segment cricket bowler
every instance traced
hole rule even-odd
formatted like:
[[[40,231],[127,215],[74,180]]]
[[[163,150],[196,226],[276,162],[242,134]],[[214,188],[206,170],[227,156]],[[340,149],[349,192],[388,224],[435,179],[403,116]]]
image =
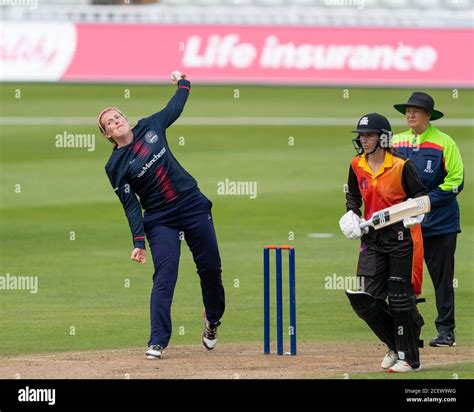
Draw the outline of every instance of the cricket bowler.
[[[423,247],[420,223],[425,215],[406,218],[401,222],[388,225],[376,231],[371,227],[361,229],[361,208],[364,204],[364,219],[369,219],[375,212],[405,201],[409,198],[417,198],[427,194],[427,190],[422,184],[412,161],[392,151],[391,144],[392,129],[388,120],[380,114],[373,113],[362,116],[353,132],[359,134],[353,141],[357,154],[351,161],[346,192],[346,212],[338,223],[344,235],[349,239],[361,239],[360,250],[357,268],[357,274],[361,290],[357,291],[346,290],[346,294],[356,314],[365,321],[380,340],[387,345],[388,350],[380,366],[390,372],[408,372],[420,368],[419,350],[421,326],[425,323],[416,306],[416,296],[421,293],[423,262]]]
[[[114,146],[105,170],[114,190],[122,204],[131,230],[133,242],[132,260],[146,264],[145,237],[148,241],[154,265],[153,283],[150,305],[151,330],[146,359],[159,359],[170,340],[172,332],[171,308],[178,272],[182,234],[192,253],[199,277],[205,311],[202,343],[209,350],[213,350],[217,342],[217,329],[225,309],[225,296],[221,276],[221,261],[211,212],[212,204],[199,190],[196,180],[185,170],[171,153],[166,137],[166,129],[176,121],[182,112],[189,95],[191,84],[180,72],[172,72],[172,78],[178,89],[165,108],[149,117],[142,118],[132,129],[127,118],[119,109],[112,107],[104,109],[98,117],[98,126],[101,132]]]

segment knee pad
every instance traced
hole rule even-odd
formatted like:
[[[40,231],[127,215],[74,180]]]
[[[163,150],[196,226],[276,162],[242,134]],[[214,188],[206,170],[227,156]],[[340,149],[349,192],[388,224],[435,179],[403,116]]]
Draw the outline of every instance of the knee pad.
[[[365,292],[346,290],[346,294],[354,310],[359,317],[364,320],[380,340],[387,345],[390,349],[394,350],[396,349],[395,340],[393,319],[384,300],[376,299],[370,294]]]

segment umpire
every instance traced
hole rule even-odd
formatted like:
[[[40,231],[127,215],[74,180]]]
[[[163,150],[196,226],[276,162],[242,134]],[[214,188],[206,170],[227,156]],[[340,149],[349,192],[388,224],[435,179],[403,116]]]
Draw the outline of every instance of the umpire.
[[[392,144],[399,152],[413,161],[424,185],[428,188],[432,209],[422,223],[422,229],[424,244],[424,258],[434,285],[438,315],[435,324],[439,335],[430,341],[430,346],[455,346],[455,303],[453,283],[455,254],[457,235],[460,231],[460,213],[456,195],[463,189],[464,181],[463,163],[457,145],[451,137],[437,129],[431,122],[441,118],[445,115],[434,108],[434,99],[429,95],[422,92],[413,92],[406,103],[393,105],[395,109],[405,115],[409,130],[394,136]]]

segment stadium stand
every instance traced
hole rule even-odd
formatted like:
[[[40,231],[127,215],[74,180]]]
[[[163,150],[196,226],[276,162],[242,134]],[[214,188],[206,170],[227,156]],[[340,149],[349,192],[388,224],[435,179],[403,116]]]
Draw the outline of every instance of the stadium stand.
[[[0,0],[0,9],[3,21],[63,21],[97,23],[143,23],[166,24],[217,24],[327,26],[424,27],[456,27],[463,28],[472,27],[474,0],[159,0]]]

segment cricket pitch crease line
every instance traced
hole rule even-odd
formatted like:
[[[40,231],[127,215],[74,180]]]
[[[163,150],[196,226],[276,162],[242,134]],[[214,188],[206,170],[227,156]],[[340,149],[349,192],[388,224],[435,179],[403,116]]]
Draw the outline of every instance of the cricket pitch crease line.
[[[246,126],[250,125],[259,126],[279,126],[283,125],[296,126],[353,126],[354,118],[348,117],[259,117],[253,116],[251,117],[185,117],[177,120],[176,124],[187,126]],[[14,117],[0,117],[0,125],[7,126],[62,125],[96,125],[96,119],[92,117],[41,117],[18,116]],[[436,123],[442,126],[459,126],[474,127],[474,119],[470,118],[452,118],[450,119],[442,119]],[[406,119],[395,119],[390,122],[395,126],[406,126]],[[131,117],[132,122],[134,125],[137,119]]]
[[[34,362],[41,361],[49,361],[57,357],[78,356],[82,356],[88,354],[93,355],[116,353],[128,354],[141,353],[145,350],[142,348],[126,348],[122,349],[104,349],[84,351],[75,351],[71,352],[67,351],[50,353],[43,353],[29,354],[25,356],[20,355],[4,356],[0,356],[0,361],[30,361]],[[178,345],[172,347],[172,351],[177,354],[190,353],[195,353],[199,352],[204,353],[208,353],[199,345]],[[233,356],[247,356],[262,355],[261,351],[257,350],[251,350],[253,351],[236,352],[238,353],[233,352]],[[221,351],[219,352],[214,352],[212,356],[224,355],[225,356],[230,354],[226,351]],[[77,359],[56,359],[56,361],[61,362],[82,361]],[[84,361],[89,362],[89,359]]]

